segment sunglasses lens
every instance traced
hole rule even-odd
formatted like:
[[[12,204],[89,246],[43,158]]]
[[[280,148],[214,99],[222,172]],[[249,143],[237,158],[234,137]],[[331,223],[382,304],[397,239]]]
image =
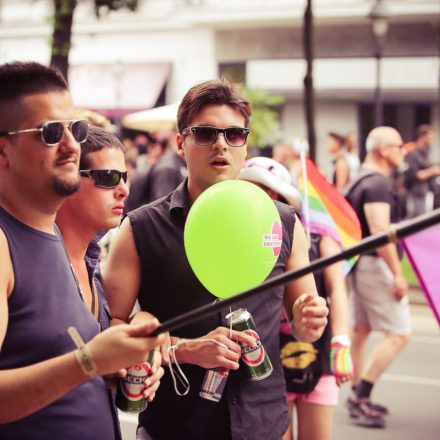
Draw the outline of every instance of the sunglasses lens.
[[[62,138],[64,133],[65,123],[61,121],[51,121],[46,123],[42,127],[42,134],[44,142],[48,145],[55,145],[60,142]],[[71,123],[70,129],[74,138],[77,142],[83,142],[87,139],[88,133],[88,125],[87,121],[83,120],[76,120]]]
[[[247,133],[244,129],[232,127],[230,128],[225,129],[225,134],[226,140],[229,145],[238,147],[244,145],[246,141],[247,137]]]
[[[193,131],[194,135],[194,139],[197,144],[200,145],[212,145],[215,141],[217,137],[217,131],[215,128],[209,127],[194,127]]]
[[[88,123],[84,120],[77,120],[72,123],[71,127],[71,131],[73,136],[76,141],[80,143],[84,142],[87,138],[88,134],[88,127],[89,129]]]
[[[122,177],[125,183],[127,180],[127,172],[122,172],[115,170],[95,170],[93,173],[93,177],[97,185],[106,188],[112,188],[117,187]]]
[[[48,145],[54,145],[58,143],[61,139],[63,135],[64,130],[64,126],[62,122],[54,121],[45,123],[42,127],[42,135],[44,142]]]

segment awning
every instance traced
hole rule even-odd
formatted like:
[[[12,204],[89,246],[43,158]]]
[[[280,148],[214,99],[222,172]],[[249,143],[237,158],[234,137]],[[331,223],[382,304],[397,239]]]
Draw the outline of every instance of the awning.
[[[155,132],[162,131],[173,128],[175,126],[177,118],[177,112],[179,103],[175,103],[159,107],[158,107],[143,111],[132,113],[127,115],[122,118],[122,125],[127,128],[137,130]]]
[[[111,64],[95,64],[71,65],[69,72],[69,83],[74,102],[77,107],[98,109],[123,109],[150,108],[154,106],[161,92],[169,77],[171,70],[171,64],[162,62],[152,63],[123,63],[119,62]]]

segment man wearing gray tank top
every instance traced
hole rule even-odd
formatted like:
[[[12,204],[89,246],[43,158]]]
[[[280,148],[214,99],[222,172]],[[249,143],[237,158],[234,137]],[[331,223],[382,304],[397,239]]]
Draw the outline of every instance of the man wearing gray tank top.
[[[80,185],[78,167],[81,143],[87,138],[88,126],[86,121],[75,119],[76,113],[66,82],[59,72],[33,62],[14,62],[0,66],[0,261],[0,383],[0,438],[29,439],[53,438],[106,440],[118,437],[103,375],[112,374],[127,365],[142,362],[150,350],[161,343],[162,338],[148,338],[149,333],[159,325],[156,319],[143,325],[119,326],[100,333],[98,324],[83,301],[55,222],[56,212],[66,198],[76,192]]]

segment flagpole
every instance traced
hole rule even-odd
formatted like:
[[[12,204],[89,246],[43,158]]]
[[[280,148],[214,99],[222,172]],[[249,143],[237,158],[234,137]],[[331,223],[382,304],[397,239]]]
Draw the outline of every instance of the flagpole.
[[[309,265],[300,269],[286,272],[269,279],[257,286],[227,299],[210,304],[205,305],[166,321],[152,332],[150,336],[155,336],[162,333],[180,328],[198,321],[225,308],[245,299],[248,299],[264,291],[321,269],[339,261],[344,260],[385,245],[389,243],[396,243],[403,238],[430,227],[440,222],[440,208],[433,211],[395,225],[391,225],[387,231],[370,236],[362,240],[357,244],[348,248],[337,254],[315,260]]]
[[[308,192],[308,181],[306,161],[306,156],[308,149],[308,145],[306,140],[297,138],[295,141],[296,145],[300,152],[301,170],[302,177],[303,181],[303,209],[304,227],[306,235],[310,249],[311,243],[310,218],[310,212]]]

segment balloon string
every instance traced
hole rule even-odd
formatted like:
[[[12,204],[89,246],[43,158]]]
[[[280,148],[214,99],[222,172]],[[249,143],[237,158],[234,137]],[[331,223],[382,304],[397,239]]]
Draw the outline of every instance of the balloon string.
[[[177,361],[176,355],[176,351],[183,342],[190,342],[179,338],[175,345],[170,346],[167,348],[167,352],[166,361],[170,371],[176,393],[176,394],[180,396],[184,396],[188,394],[190,387],[188,380]],[[186,389],[181,393],[178,388],[176,378],[176,376],[179,381]],[[176,364],[177,371],[173,370],[172,363]]]
[[[232,319],[230,319],[229,326],[229,338],[232,339]],[[230,305],[229,309],[230,313],[229,315],[232,316],[232,308]]]
[[[166,361],[173,381],[174,387],[176,394],[180,396],[184,396],[188,394],[190,387],[189,381],[182,370],[177,360],[176,356],[176,352],[179,347],[182,343],[190,343],[211,342],[218,345],[223,348],[227,349],[227,346],[223,343],[213,339],[208,338],[204,339],[188,340],[179,338],[175,345],[170,346],[167,348],[167,352]],[[178,379],[180,383],[186,388],[183,392],[179,391],[176,378]],[[177,370],[174,370],[172,364],[175,364]]]

